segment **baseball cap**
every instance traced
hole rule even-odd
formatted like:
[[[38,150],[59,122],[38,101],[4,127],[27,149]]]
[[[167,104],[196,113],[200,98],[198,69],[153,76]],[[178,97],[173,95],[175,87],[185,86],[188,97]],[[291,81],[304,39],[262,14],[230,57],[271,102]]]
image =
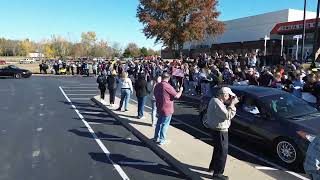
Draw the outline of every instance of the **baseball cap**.
[[[220,94],[229,94],[231,96],[236,96],[236,94],[232,92],[232,90],[228,87],[222,87],[219,91]]]

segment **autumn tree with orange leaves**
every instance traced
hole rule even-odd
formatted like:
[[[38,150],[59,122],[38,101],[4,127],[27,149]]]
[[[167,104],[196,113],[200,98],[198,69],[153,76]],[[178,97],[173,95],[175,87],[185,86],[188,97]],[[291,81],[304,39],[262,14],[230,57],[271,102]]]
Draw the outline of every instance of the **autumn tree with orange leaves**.
[[[140,22],[144,24],[143,32],[147,38],[155,38],[155,43],[162,43],[169,48],[177,50],[181,53],[183,48],[183,44],[188,41],[203,40],[206,35],[215,36],[224,32],[224,24],[216,19],[220,14],[216,8],[219,0],[140,0],[137,10],[137,16]]]

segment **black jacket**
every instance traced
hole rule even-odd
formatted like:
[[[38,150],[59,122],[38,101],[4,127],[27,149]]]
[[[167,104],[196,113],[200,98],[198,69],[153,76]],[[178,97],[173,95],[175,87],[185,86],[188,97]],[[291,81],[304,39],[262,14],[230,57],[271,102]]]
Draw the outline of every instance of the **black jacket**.
[[[117,87],[117,83],[116,76],[112,75],[109,75],[107,79],[107,85],[108,89],[116,89]]]
[[[135,82],[135,86],[136,96],[139,97],[143,97],[148,95],[147,85],[147,81],[144,79],[139,79]]]
[[[107,80],[105,75],[99,75],[97,78],[97,82],[99,86],[98,85],[99,89],[106,89]]]

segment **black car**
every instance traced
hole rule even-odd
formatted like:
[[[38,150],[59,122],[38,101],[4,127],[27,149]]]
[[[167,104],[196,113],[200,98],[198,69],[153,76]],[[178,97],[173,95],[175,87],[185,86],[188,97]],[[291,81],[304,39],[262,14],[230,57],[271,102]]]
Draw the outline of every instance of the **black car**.
[[[32,75],[31,71],[23,69],[20,68],[13,65],[8,65],[10,66],[5,66],[7,67],[0,68],[0,77],[13,77],[17,79],[24,78],[28,78]]]
[[[304,159],[309,143],[318,135],[320,135],[320,112],[301,99],[294,96],[289,93],[277,89],[254,86],[229,86],[238,97],[240,101],[237,105],[237,112],[235,117],[232,121],[230,129],[230,133],[241,135],[251,141],[261,143],[272,149],[276,154],[279,159],[289,165],[301,165]],[[208,95],[201,98],[200,109],[200,117],[205,127],[206,125],[207,113],[207,107],[211,98],[216,95],[219,88],[216,87],[211,89],[211,91]]]

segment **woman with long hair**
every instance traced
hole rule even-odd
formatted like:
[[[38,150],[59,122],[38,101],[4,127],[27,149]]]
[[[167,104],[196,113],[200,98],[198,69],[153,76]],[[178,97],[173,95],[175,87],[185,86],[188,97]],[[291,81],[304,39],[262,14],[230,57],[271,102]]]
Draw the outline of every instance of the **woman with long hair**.
[[[128,78],[128,73],[124,72],[123,71],[120,78],[121,78],[120,82],[121,86],[121,96],[120,105],[117,111],[121,111],[124,102],[125,104],[125,111],[128,111],[128,104],[130,99],[130,95],[133,93],[133,89],[132,82],[130,78]]]

